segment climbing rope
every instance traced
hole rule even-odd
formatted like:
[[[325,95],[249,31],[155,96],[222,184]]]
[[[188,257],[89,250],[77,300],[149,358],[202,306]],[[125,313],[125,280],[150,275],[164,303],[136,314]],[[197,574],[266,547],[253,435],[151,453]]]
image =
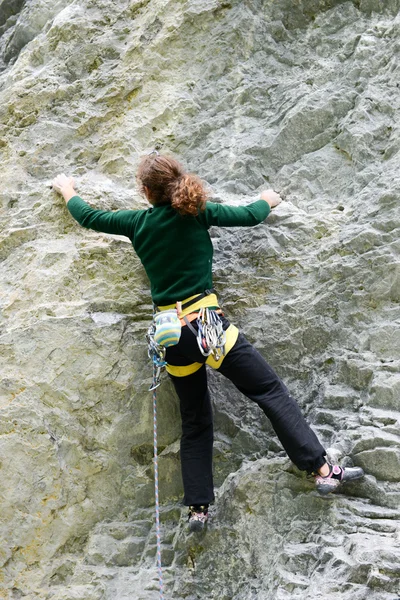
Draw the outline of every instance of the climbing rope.
[[[153,361],[153,384],[151,388],[153,395],[153,413],[154,435],[154,456],[153,460],[154,464],[155,501],[156,523],[157,553],[157,565],[159,578],[160,600],[164,600],[163,589],[163,581],[161,561],[161,540],[160,529],[159,506],[159,493],[158,470],[157,432],[157,404],[156,391],[159,374],[157,365]]]
[[[176,311],[167,310],[155,314],[146,336],[148,344],[148,355],[152,362],[153,368],[153,381],[149,389],[153,394],[154,453],[154,472],[157,554],[157,563],[159,578],[160,600],[164,600],[161,555],[160,517],[159,504],[158,458],[157,443],[157,406],[156,389],[161,383],[161,374],[167,364],[166,359],[166,348],[179,342],[181,331],[181,325]],[[185,317],[185,322],[197,337],[199,348],[204,356],[214,355],[215,360],[219,360],[220,356],[224,354],[225,334],[221,320],[216,312],[207,308],[201,308],[197,319],[198,327],[198,333]]]

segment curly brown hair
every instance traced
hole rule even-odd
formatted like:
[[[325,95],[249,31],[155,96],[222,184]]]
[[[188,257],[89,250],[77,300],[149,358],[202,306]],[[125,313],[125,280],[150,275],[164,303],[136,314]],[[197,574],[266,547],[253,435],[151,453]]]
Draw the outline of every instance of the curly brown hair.
[[[145,187],[149,190],[151,197],[151,203],[155,205],[170,203],[177,212],[182,215],[197,216],[199,212],[204,210],[208,195],[206,191],[203,183],[199,177],[193,174],[185,173],[183,166],[174,158],[156,153],[153,153],[142,158],[139,165],[136,177],[141,192],[145,194]]]

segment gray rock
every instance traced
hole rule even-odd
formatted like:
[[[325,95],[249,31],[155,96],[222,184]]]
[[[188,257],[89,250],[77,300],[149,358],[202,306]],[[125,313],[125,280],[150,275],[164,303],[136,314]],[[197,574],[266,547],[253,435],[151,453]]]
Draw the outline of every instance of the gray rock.
[[[394,482],[400,481],[400,449],[386,448],[374,448],[376,449],[361,452],[356,455],[357,464],[368,470],[368,472],[375,476],[378,479]]]
[[[166,598],[231,600],[310,599],[394,600],[400,596],[399,359],[399,137],[398,0],[308,0],[272,2],[201,0],[174,2],[131,0],[0,0],[0,441],[1,502],[0,598],[38,600],[154,600],[159,597],[155,552],[152,396],[147,392],[151,378],[144,337],[151,312],[148,281],[127,239],[83,230],[69,217],[62,200],[49,189],[52,176],[63,171],[76,177],[79,193],[95,206],[111,210],[147,206],[134,187],[134,171],[141,155],[156,147],[174,154],[207,181],[214,201],[242,204],[253,200],[266,186],[280,190],[285,200],[257,229],[211,229],[215,252],[215,284],[227,316],[239,325],[283,378],[335,462],[364,467],[364,481],[347,485],[331,498],[318,497],[311,480],[291,466],[264,415],[218,374],[209,374],[215,417],[215,476],[217,495],[207,535],[187,535],[179,458],[179,405],[167,380],[157,394],[163,572]]]
[[[0,27],[3,27],[9,18],[19,13],[25,2],[25,0],[2,0],[0,3]]]

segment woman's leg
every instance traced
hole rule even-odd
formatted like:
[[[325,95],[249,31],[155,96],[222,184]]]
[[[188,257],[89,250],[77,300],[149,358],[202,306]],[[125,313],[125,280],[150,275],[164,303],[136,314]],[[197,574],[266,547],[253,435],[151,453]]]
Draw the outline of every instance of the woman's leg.
[[[260,406],[270,421],[279,439],[291,460],[299,469],[308,471],[310,473],[316,471],[326,463],[325,451],[315,434],[307,423],[297,403],[289,394],[288,390],[273,370],[259,353],[246,339],[243,335],[239,334],[237,342],[227,355],[218,371],[231,380],[240,391]]]
[[[188,506],[208,504],[214,500],[212,468],[213,438],[213,419],[210,398],[207,383],[206,368],[204,364],[199,370],[190,375],[183,377],[170,376],[180,400],[180,407],[182,422],[181,453],[181,465],[184,490],[184,504]]]

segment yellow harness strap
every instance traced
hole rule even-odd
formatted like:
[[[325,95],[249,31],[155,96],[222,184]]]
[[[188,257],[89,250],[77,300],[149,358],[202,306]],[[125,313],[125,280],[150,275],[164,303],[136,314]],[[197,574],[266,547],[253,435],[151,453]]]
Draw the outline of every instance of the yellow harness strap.
[[[214,369],[218,369],[221,365],[225,357],[235,344],[237,340],[239,332],[238,328],[231,323],[226,332],[225,354],[217,361],[211,355],[206,359],[206,363]],[[168,364],[166,367],[167,372],[176,377],[184,377],[192,374],[201,368],[203,363],[196,362],[183,366],[176,366]]]
[[[189,314],[197,311],[201,308],[219,307],[218,300],[216,294],[210,294],[195,302],[181,312],[178,316],[181,318]],[[169,310],[176,308],[176,304],[173,304],[165,306],[159,306],[158,311]],[[190,297],[183,300],[181,304],[185,304],[197,296],[198,294]]]

